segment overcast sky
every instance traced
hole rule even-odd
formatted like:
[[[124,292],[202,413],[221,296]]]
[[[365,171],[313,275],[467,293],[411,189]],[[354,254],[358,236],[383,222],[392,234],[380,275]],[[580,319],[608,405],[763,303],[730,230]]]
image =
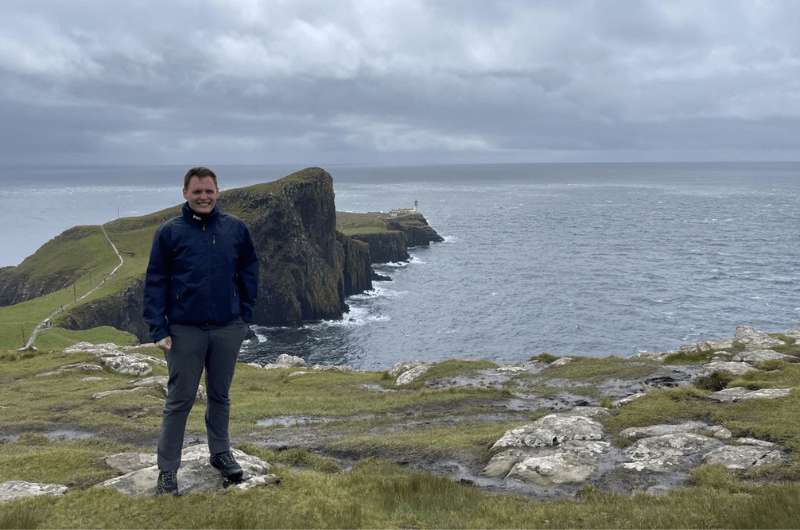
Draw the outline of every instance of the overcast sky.
[[[295,163],[303,165],[339,163],[378,163],[690,160],[800,160],[800,1],[642,1],[630,0],[388,1],[126,0],[1,0],[0,5],[0,161],[9,162],[82,163]]]

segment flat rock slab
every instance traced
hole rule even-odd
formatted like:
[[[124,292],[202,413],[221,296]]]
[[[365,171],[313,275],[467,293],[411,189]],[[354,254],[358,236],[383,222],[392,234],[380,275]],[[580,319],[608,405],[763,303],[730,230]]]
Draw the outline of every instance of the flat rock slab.
[[[714,373],[721,372],[726,372],[735,375],[743,375],[750,372],[757,372],[758,370],[746,362],[722,361],[713,361],[703,366],[701,374],[703,376],[709,376]]]
[[[53,496],[59,496],[64,494],[68,490],[67,486],[57,484],[37,483],[22,481],[12,480],[0,483],[0,502],[9,501],[27,497],[46,495]]]
[[[712,393],[709,397],[717,401],[724,402],[734,402],[742,400],[755,399],[775,399],[790,396],[792,388],[763,389],[755,390],[749,390],[743,387],[733,387]]]
[[[747,325],[740,325],[736,327],[735,341],[744,345],[747,350],[761,350],[784,345],[784,341],[771,337],[765,332],[755,329],[751,326]]]
[[[730,430],[718,425],[710,425],[704,422],[696,421],[690,421],[679,424],[662,424],[643,427],[634,427],[625,429],[620,432],[620,436],[631,439],[637,439],[645,437],[661,436],[667,434],[690,433],[702,434],[708,436],[720,439],[729,439],[733,436]]]
[[[707,464],[719,464],[725,466],[726,468],[743,470],[762,465],[780,463],[784,459],[782,451],[769,447],[765,447],[754,445],[741,445],[739,446],[724,446],[713,450],[704,455],[703,462]]]
[[[80,342],[63,350],[66,353],[70,353],[85,352],[93,354],[103,366],[115,372],[123,374],[141,376],[148,375],[153,371],[149,363],[157,360],[151,356],[123,351],[120,347],[112,343],[94,344],[86,342]]]
[[[493,444],[491,450],[528,447],[532,448],[556,446],[570,440],[600,440],[603,436],[603,428],[601,424],[591,418],[560,413],[545,416],[530,424],[509,430]]]
[[[270,465],[262,460],[237,449],[232,449],[233,454],[244,471],[245,481],[227,488],[219,471],[210,465],[208,448],[206,444],[196,444],[183,449],[182,462],[177,475],[179,491],[182,495],[196,492],[229,489],[248,489],[258,485],[273,484],[280,482],[277,476],[268,473]],[[121,476],[110,479],[95,486],[113,488],[128,496],[153,496],[159,471],[156,464],[131,471]],[[110,455],[113,462],[123,465],[137,465],[137,461],[145,462],[153,455],[145,454],[139,457],[132,457],[128,454]]]
[[[693,467],[694,463],[700,460],[702,456],[711,450],[721,446],[722,442],[714,438],[692,433],[676,433],[644,438],[624,450],[623,453],[629,460],[622,464],[623,468],[635,471],[646,471],[658,473],[670,472],[682,468]]]
[[[748,351],[732,354],[731,359],[733,361],[737,361],[749,363],[755,363],[776,360],[783,360],[791,357],[791,356],[771,350],[754,350],[752,351]]]
[[[112,454],[105,458],[106,464],[116,470],[121,472],[126,473],[157,465],[157,456],[154,454],[131,452]]]

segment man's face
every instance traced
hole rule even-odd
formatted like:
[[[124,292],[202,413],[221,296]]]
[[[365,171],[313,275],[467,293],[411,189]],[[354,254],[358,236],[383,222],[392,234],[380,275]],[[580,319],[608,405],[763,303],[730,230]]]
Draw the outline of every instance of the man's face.
[[[189,182],[188,187],[183,189],[183,196],[192,210],[201,214],[207,214],[212,211],[218,198],[219,192],[212,177],[192,177]]]

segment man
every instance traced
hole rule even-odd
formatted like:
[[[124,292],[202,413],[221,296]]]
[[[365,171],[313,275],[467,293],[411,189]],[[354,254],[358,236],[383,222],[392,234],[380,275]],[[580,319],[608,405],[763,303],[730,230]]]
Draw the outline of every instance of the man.
[[[164,222],[155,233],[146,276],[144,294],[144,319],[149,325],[153,341],[165,352],[169,371],[167,394],[158,444],[157,461],[159,472],[155,493],[178,495],[177,473],[180,463],[186,422],[195,399],[203,367],[206,373],[207,407],[205,418],[211,465],[220,470],[225,479],[235,482],[242,481],[243,471],[231,454],[228,432],[230,403],[228,394],[241,344],[253,319],[253,311],[257,293],[259,264],[248,229],[241,220],[220,212],[216,204],[219,193],[216,176],[209,168],[197,167],[189,170],[184,177],[183,196],[186,200],[182,207],[181,215]]]

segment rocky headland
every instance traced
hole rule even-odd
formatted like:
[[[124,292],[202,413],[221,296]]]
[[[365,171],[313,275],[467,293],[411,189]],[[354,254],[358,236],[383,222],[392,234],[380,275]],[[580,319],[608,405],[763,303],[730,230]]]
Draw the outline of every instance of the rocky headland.
[[[421,214],[412,211],[399,217],[379,213],[347,222],[344,229],[335,208],[332,176],[320,168],[307,168],[276,181],[222,192],[219,199],[221,209],[242,219],[249,227],[261,261],[260,290],[254,314],[255,322],[262,325],[298,325],[308,321],[340,318],[348,309],[345,297],[371,289],[373,279],[383,279],[372,270],[371,263],[408,259],[407,247],[442,240]],[[142,341],[148,340],[148,329],[142,318],[143,280],[154,231],[163,221],[179,214],[179,205],[144,216],[119,219],[104,225],[106,233],[120,251],[124,264],[108,285],[84,301],[72,304],[73,294],[101,278],[105,269],[110,269],[115,261],[101,228],[94,226],[73,227],[48,242],[18,266],[0,269],[0,306],[10,306],[49,295],[54,298],[52,306],[67,305],[53,320],[52,325],[74,330],[110,326],[133,333]],[[375,235],[372,224],[376,220],[386,229]]]

